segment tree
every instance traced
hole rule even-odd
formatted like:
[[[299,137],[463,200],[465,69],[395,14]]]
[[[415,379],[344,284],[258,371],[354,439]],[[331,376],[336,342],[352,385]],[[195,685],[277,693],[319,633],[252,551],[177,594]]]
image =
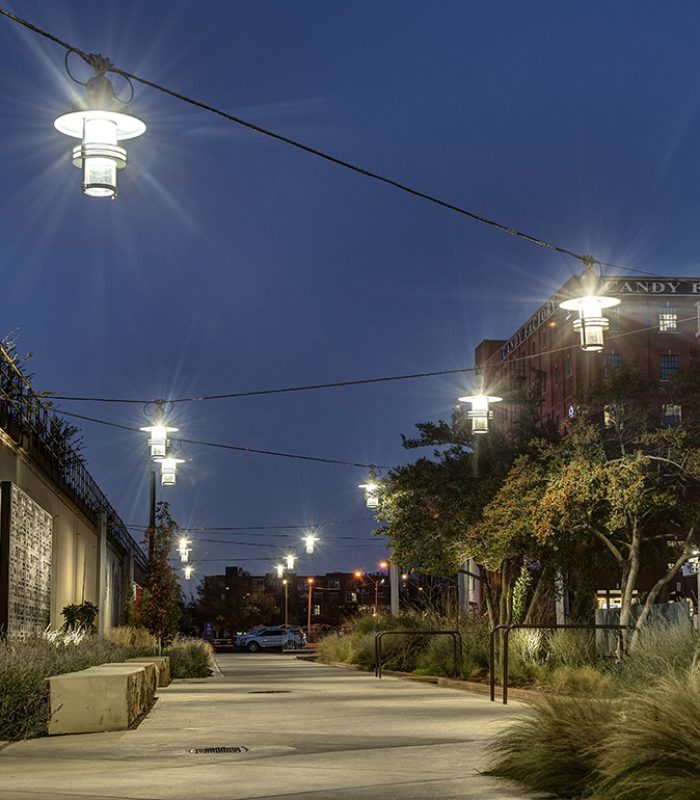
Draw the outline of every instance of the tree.
[[[515,449],[497,430],[492,430],[488,437],[472,437],[466,412],[460,408],[454,412],[451,422],[417,423],[419,436],[414,439],[403,438],[405,448],[433,447],[433,458],[423,457],[413,463],[394,469],[382,483],[383,502],[375,517],[384,525],[375,532],[389,536],[394,557],[399,563],[433,575],[449,575],[460,571],[464,561],[473,557],[478,565],[491,624],[509,618],[509,597],[526,561],[524,553],[520,552],[501,571],[503,542],[496,536],[486,543],[476,531],[485,506],[496,496],[513,460]],[[531,416],[524,412],[522,430],[531,430]],[[528,393],[522,392],[522,409],[528,409]],[[532,553],[542,546],[535,542]],[[534,557],[527,563],[536,568]]]
[[[621,597],[620,625],[631,625],[634,594],[642,565],[653,561],[660,574],[642,601],[631,644],[636,644],[639,630],[647,620],[654,604],[698,546],[700,518],[700,449],[690,432],[679,429],[652,429],[612,446],[604,428],[582,419],[576,422],[549,461],[547,487],[533,514],[538,537],[542,543],[571,540],[581,536],[594,538],[611,554],[619,569]]]
[[[168,561],[179,529],[177,525],[170,515],[168,504],[160,501],[156,507],[156,524],[154,528],[148,528],[145,533],[148,555],[143,597],[140,612],[140,620],[156,638],[162,641],[172,638],[177,632],[180,613],[180,587],[176,576]]]

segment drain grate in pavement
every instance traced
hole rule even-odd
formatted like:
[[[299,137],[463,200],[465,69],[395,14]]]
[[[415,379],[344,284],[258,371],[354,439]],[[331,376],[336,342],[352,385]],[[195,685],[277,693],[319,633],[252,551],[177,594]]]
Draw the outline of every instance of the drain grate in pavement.
[[[251,694],[276,694],[291,693],[291,690],[276,690],[273,689],[269,690],[252,690],[247,693]]]
[[[248,752],[249,748],[242,746],[220,746],[216,747],[211,747],[193,748],[189,750],[189,754],[218,754],[241,753]]]

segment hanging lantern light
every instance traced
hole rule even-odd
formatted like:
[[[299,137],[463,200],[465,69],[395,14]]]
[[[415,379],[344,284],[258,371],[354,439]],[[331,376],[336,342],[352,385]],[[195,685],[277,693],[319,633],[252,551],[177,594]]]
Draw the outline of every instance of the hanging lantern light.
[[[469,402],[471,405],[471,410],[467,413],[472,422],[472,434],[484,434],[488,433],[488,424],[493,415],[489,407],[491,403],[503,401],[501,397],[480,394],[478,395],[465,396],[457,399],[461,402]]]
[[[167,450],[169,442],[168,438],[168,434],[179,430],[178,428],[167,425],[163,417],[162,410],[160,410],[154,416],[153,424],[149,426],[144,426],[139,429],[150,434],[148,442],[151,457],[154,461],[163,458],[167,455]]]
[[[185,536],[180,538],[178,545],[178,550],[180,557],[182,563],[187,563],[189,559],[190,547],[189,548],[190,543],[189,539]]]
[[[111,63],[102,56],[89,56],[89,62],[97,74],[86,84],[87,98],[76,105],[72,111],[58,117],[54,124],[58,131],[82,141],[73,148],[73,164],[83,170],[82,191],[89,196],[117,198],[117,170],[125,167],[127,162],[127,152],[117,142],[137,137],[145,132],[146,126],[141,120],[127,112],[127,105],[117,98],[111,82],[105,73],[111,69]]]
[[[294,570],[295,562],[297,559],[296,555],[291,554],[285,555],[286,567],[289,570]]]
[[[161,464],[161,485],[175,485],[178,472],[178,464],[184,463],[186,459],[177,458],[170,454],[169,454],[164,457],[156,460]]]
[[[363,484],[358,485],[358,487],[364,490],[366,506],[369,508],[379,508],[379,485],[376,481],[376,471],[374,466],[370,466],[368,482]]]
[[[274,566],[276,572],[277,578],[282,579],[284,575],[285,568],[284,564],[279,563]]]
[[[308,554],[313,554],[314,552],[315,544],[319,541],[319,537],[313,532],[309,532],[306,536],[303,537],[303,541],[305,545],[305,552]]]
[[[186,580],[190,580],[192,575],[193,569],[192,565],[188,565],[184,567],[184,577]]]
[[[604,345],[604,332],[609,326],[609,321],[602,313],[604,309],[616,306],[620,303],[620,299],[601,295],[599,281],[593,270],[594,260],[589,257],[584,257],[584,271],[581,277],[582,296],[577,297],[561,302],[559,307],[565,310],[578,312],[578,318],[573,321],[574,330],[580,333],[580,344],[583,351],[601,351]]]

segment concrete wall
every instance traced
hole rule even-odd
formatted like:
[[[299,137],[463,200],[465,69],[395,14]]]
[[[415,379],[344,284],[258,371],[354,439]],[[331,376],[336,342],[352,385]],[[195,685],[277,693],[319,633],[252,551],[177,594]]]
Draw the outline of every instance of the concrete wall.
[[[62,608],[69,604],[91,601],[103,611],[104,597],[100,598],[99,576],[100,572],[100,545],[97,527],[67,498],[58,491],[40,469],[31,463],[27,456],[18,449],[4,432],[0,430],[0,481],[9,481],[15,484],[40,506],[52,516],[54,524],[53,539],[53,560],[51,572],[51,627],[60,627],[63,623]],[[106,605],[105,628],[109,628],[118,615],[113,606],[120,604],[120,600],[112,594]],[[114,560],[122,557],[111,551],[110,563],[103,565],[112,573]],[[117,581],[112,580],[112,588]]]

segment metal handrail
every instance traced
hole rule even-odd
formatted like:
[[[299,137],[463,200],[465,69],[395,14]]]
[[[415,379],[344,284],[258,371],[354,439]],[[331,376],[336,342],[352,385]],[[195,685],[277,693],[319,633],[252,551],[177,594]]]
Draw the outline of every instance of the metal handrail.
[[[490,701],[495,702],[495,636],[498,631],[504,630],[503,643],[502,701],[504,705],[508,703],[508,679],[509,665],[508,658],[509,654],[508,647],[509,635],[512,630],[526,629],[545,630],[571,629],[586,630],[618,630],[620,637],[620,653],[624,653],[624,640],[623,631],[635,629],[633,625],[600,624],[577,624],[502,624],[494,627],[490,633],[490,663],[489,668],[490,690]]]
[[[454,678],[462,677],[462,663],[463,643],[461,634],[457,631],[453,630],[392,630],[388,631],[382,631],[375,634],[375,677],[382,679],[381,642],[383,637],[387,635],[448,635],[452,637],[453,647]]]
[[[52,478],[72,501],[95,523],[99,514],[105,514],[108,537],[132,554],[137,564],[144,569],[146,565],[146,556],[131,535],[119,516],[86,468],[79,453],[68,441],[63,421],[36,395],[4,353],[0,351],[0,426],[13,440],[32,453],[38,463]]]

